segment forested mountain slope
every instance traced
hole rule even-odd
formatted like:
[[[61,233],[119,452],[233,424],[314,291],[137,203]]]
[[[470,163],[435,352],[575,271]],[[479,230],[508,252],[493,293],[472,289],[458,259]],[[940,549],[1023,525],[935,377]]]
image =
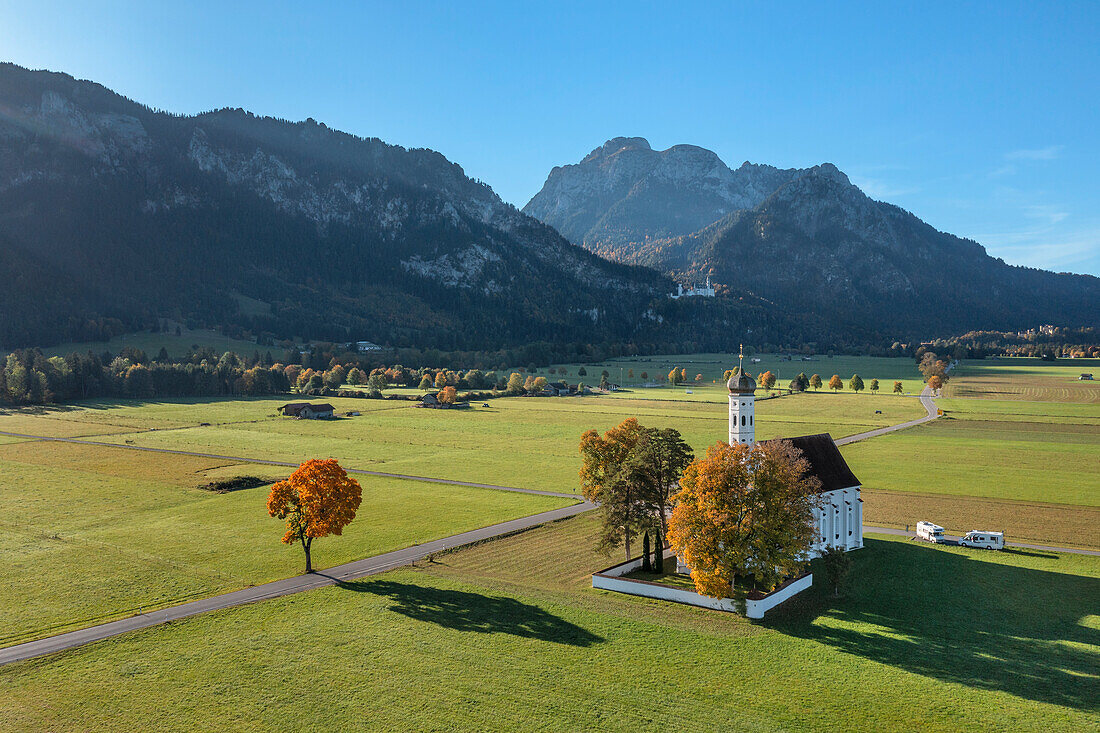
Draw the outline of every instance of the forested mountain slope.
[[[523,210],[558,229],[576,243],[611,259],[659,268],[680,279],[700,281],[707,276],[727,288],[766,299],[789,313],[814,312],[832,324],[859,331],[876,327],[903,335],[960,332],[977,329],[1024,329],[1042,323],[1076,326],[1100,324],[1100,278],[1010,266],[988,254],[978,243],[941,232],[896,206],[870,199],[832,164],[788,170],[746,163],[736,170],[728,169],[714,153],[688,145],[655,152],[642,138],[614,138],[576,164],[553,169],[541,190]]]
[[[93,83],[7,64],[0,65],[0,272],[7,273],[0,294],[0,346],[15,346],[94,338],[111,329],[142,327],[163,318],[215,327],[229,324],[279,338],[366,339],[396,345],[428,345],[442,349],[475,348],[535,340],[628,340],[663,328],[653,310],[673,284],[652,270],[611,263],[567,242],[555,230],[503,203],[488,186],[469,179],[458,166],[432,150],[402,148],[336,131],[312,120],[295,124],[230,108],[190,117],[156,112]]]

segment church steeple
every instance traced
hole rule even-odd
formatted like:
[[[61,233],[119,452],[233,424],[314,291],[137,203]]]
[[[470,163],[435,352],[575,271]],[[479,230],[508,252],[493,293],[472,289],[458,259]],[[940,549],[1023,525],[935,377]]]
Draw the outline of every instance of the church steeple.
[[[729,443],[751,445],[755,444],[754,411],[754,394],[756,387],[755,379],[743,372],[743,344],[739,351],[739,363],[737,373],[728,380],[727,385],[729,392]]]

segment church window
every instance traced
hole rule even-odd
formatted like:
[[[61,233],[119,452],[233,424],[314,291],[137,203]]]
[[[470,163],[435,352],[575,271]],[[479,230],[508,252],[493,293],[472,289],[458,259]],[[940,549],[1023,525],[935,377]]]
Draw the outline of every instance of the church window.
[[[743,414],[741,417],[741,425],[744,426],[746,425],[746,418]]]
[[[752,425],[753,423],[753,417],[751,414],[749,417],[749,424]]]

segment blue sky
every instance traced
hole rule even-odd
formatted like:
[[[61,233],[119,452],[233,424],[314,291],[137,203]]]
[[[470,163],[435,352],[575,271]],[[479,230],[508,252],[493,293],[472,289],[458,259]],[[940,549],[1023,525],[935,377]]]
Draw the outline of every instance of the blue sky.
[[[1100,2],[884,3],[335,3],[176,3],[0,2],[0,59],[92,79],[145,104],[186,114],[229,105],[288,119],[314,118],[340,129],[406,146],[435,148],[520,207],[539,189],[552,166],[576,161],[612,136],[644,136],[656,149],[686,142],[713,149],[732,167],[746,160],[794,168],[832,161],[873,197],[899,204],[942,230],[975,239],[1011,264],[1100,274]]]

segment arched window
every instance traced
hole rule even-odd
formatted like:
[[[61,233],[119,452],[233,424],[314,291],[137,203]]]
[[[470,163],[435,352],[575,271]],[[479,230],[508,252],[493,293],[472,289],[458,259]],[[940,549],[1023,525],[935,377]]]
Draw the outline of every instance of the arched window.
[[[753,417],[751,414],[749,417],[749,424],[752,425],[753,423]]]
[[[746,425],[746,418],[743,414],[741,417],[741,425],[744,426]]]

